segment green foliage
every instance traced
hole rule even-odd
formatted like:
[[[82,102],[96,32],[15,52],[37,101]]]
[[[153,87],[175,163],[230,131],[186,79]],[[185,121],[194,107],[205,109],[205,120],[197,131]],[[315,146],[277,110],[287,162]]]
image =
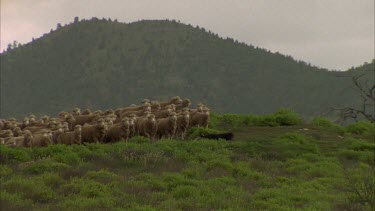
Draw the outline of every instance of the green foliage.
[[[332,107],[358,103],[356,90],[346,89],[353,83],[346,77],[335,77],[359,74],[369,69],[373,69],[373,62],[350,72],[335,72],[315,67],[301,61],[297,61],[291,57],[228,39],[224,39],[202,28],[198,28],[172,21],[159,20],[141,21],[128,24],[92,18],[92,20],[75,21],[71,24],[57,29],[31,42],[1,54],[1,79],[2,99],[1,103],[2,115],[21,118],[30,113],[54,115],[63,110],[70,110],[74,107],[88,107],[92,110],[117,107],[128,105],[146,97],[163,100],[176,95],[188,97],[194,102],[206,103],[213,110],[220,112],[250,113],[259,114],[269,113],[284,106],[304,116],[310,116]],[[285,124],[295,124],[288,120],[279,120]],[[265,125],[273,125],[272,121],[267,119]],[[373,79],[373,75],[369,74],[368,79]],[[21,83],[23,89],[18,88]]]
[[[229,126],[233,128],[244,126],[288,126],[297,125],[302,123],[301,117],[297,114],[293,112],[286,109],[280,109],[273,114],[263,115],[258,116],[254,115],[225,114],[221,115],[215,113],[210,115],[210,124],[209,126],[214,128],[220,126]]]
[[[22,165],[22,170],[28,173],[34,174],[38,174],[49,171],[49,172],[53,172],[59,170],[63,170],[69,167],[69,166],[63,163],[58,162],[48,159],[42,159],[44,160],[33,161],[35,162],[27,163]]]
[[[375,134],[375,123],[372,123],[368,121],[360,121],[355,123],[354,123],[347,126],[346,129],[349,132],[355,134],[361,134],[359,135],[366,134]]]
[[[354,168],[349,170],[345,172],[346,184],[347,204],[346,204],[349,209],[356,210],[373,210],[375,207],[375,178],[374,176],[375,170],[372,165],[372,167],[364,164],[360,164]]]
[[[13,171],[11,168],[5,165],[0,165],[0,178],[10,175]]]
[[[369,142],[365,140],[357,139],[353,138],[349,138],[344,141],[343,145],[344,147],[339,151],[339,155],[344,158],[351,160],[366,162],[371,164],[375,164],[375,156],[374,152],[375,148],[375,143],[373,142]]]
[[[26,178],[15,176],[8,180],[3,183],[2,184],[2,189],[10,193],[18,193],[20,194],[26,199],[32,200],[35,203],[46,203],[50,202],[56,197],[56,193],[41,180],[37,178]]]
[[[320,128],[321,129],[325,129],[327,130],[336,132],[342,135],[345,133],[345,128],[337,124],[332,123],[332,122],[327,119],[323,117],[316,117],[312,119],[311,124]]]
[[[374,166],[374,143],[363,135],[353,134],[345,134],[345,139],[338,138],[338,133],[332,133],[323,140],[313,138],[315,132],[325,132],[326,128],[302,131],[295,127],[272,127],[228,128],[238,134],[247,132],[251,134],[263,131],[263,135],[249,136],[231,141],[199,139],[175,140],[160,140],[155,143],[141,137],[135,137],[127,142],[120,142],[112,144],[93,144],[68,146],[62,145],[52,145],[47,147],[30,149],[1,147],[0,181],[1,183],[0,198],[1,207],[7,210],[33,209],[46,210],[201,210],[342,210],[347,208],[355,210],[373,210]],[[189,137],[195,137],[199,134],[221,132],[215,129],[194,128],[189,131]],[[245,123],[238,116],[226,115],[225,122],[231,124],[237,121],[241,125]],[[221,115],[216,115],[218,122],[216,128],[220,128]],[[271,130],[281,132],[270,135]]]

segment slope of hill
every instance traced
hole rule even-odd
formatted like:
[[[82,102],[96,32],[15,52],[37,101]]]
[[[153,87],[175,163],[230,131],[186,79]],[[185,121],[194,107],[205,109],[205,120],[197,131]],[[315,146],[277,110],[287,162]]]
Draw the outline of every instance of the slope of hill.
[[[234,141],[200,139],[195,141],[191,136],[186,141],[172,140],[161,140],[151,144],[147,138],[134,137],[127,142],[121,141],[111,144],[59,145],[36,148],[8,147],[0,144],[0,202],[2,210],[164,210],[354,210],[374,210],[374,152],[375,144],[372,138],[375,132],[372,124],[363,122],[342,128],[318,117],[311,125],[302,125],[271,127],[235,126],[225,121],[225,127],[234,133]],[[353,129],[363,128],[363,124],[368,125],[365,133]],[[192,128],[190,134],[205,130],[201,128]]]
[[[20,117],[28,113],[41,114],[54,114],[62,110],[69,110],[74,106],[101,109],[120,107],[145,98],[165,99],[175,95],[189,98],[196,102],[206,103],[217,112],[253,113],[259,114],[272,112],[281,107],[289,108],[305,116],[317,115],[332,106],[351,104],[356,93],[350,88],[350,79],[341,76],[357,72],[335,72],[311,66],[303,62],[295,61],[292,57],[274,53],[238,42],[230,38],[224,39],[204,29],[171,21],[143,21],[127,24],[104,20],[95,19],[76,22],[60,28],[29,43],[1,54],[1,117],[15,116]]]

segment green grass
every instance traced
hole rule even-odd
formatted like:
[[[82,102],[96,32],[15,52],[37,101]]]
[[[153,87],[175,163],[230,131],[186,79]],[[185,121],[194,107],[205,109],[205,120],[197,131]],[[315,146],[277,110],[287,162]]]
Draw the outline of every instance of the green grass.
[[[8,148],[0,145],[0,205],[5,210],[86,210],[90,209],[123,210],[304,210],[373,210],[375,185],[374,176],[374,159],[375,142],[364,133],[351,133],[349,128],[343,127],[344,133],[339,130],[331,129],[331,124],[320,120],[311,125],[303,125],[268,127],[251,127],[241,123],[232,128],[218,124],[216,129],[197,128],[189,130],[189,140],[163,140],[153,143],[142,137],[133,137],[128,143],[75,145],[71,146],[53,145],[43,148]],[[235,140],[231,141],[198,139],[199,134],[220,132],[220,126],[235,133]],[[223,117],[231,119],[236,117]]]

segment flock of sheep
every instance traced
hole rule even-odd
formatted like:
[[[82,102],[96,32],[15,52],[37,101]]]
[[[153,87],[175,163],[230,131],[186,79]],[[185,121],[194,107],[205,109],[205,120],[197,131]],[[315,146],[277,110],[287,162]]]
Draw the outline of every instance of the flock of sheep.
[[[22,123],[13,118],[5,120],[0,119],[0,143],[9,146],[36,147],[46,146],[50,144],[65,144],[67,145],[89,143],[110,143],[128,139],[137,135],[146,137],[153,141],[163,138],[171,138],[184,139],[186,132],[189,127],[208,127],[209,117],[209,109],[202,104],[198,104],[196,109],[190,109],[191,101],[188,99],[181,100],[178,96],[172,98],[166,102],[151,101],[146,99],[138,106],[133,104],[128,107],[119,108],[115,110],[100,111],[91,112],[88,108],[82,112],[79,108],[75,108],[72,112],[60,112],[57,118],[52,118],[44,116],[37,120],[34,114],[24,118]]]

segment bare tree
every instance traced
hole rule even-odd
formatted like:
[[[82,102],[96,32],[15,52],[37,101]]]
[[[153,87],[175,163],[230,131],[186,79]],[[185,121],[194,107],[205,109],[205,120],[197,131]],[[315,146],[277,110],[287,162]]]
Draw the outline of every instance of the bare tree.
[[[352,107],[332,108],[332,110],[338,112],[339,116],[339,121],[345,121],[348,119],[353,119],[356,121],[363,118],[373,123],[375,122],[375,110],[374,112],[375,104],[375,78],[370,79],[370,81],[367,79],[361,81],[361,78],[367,74],[365,73],[357,76],[351,76],[352,81],[355,89],[358,93],[361,99],[361,104],[357,107],[354,106]],[[370,71],[375,73],[375,70],[370,70]]]

